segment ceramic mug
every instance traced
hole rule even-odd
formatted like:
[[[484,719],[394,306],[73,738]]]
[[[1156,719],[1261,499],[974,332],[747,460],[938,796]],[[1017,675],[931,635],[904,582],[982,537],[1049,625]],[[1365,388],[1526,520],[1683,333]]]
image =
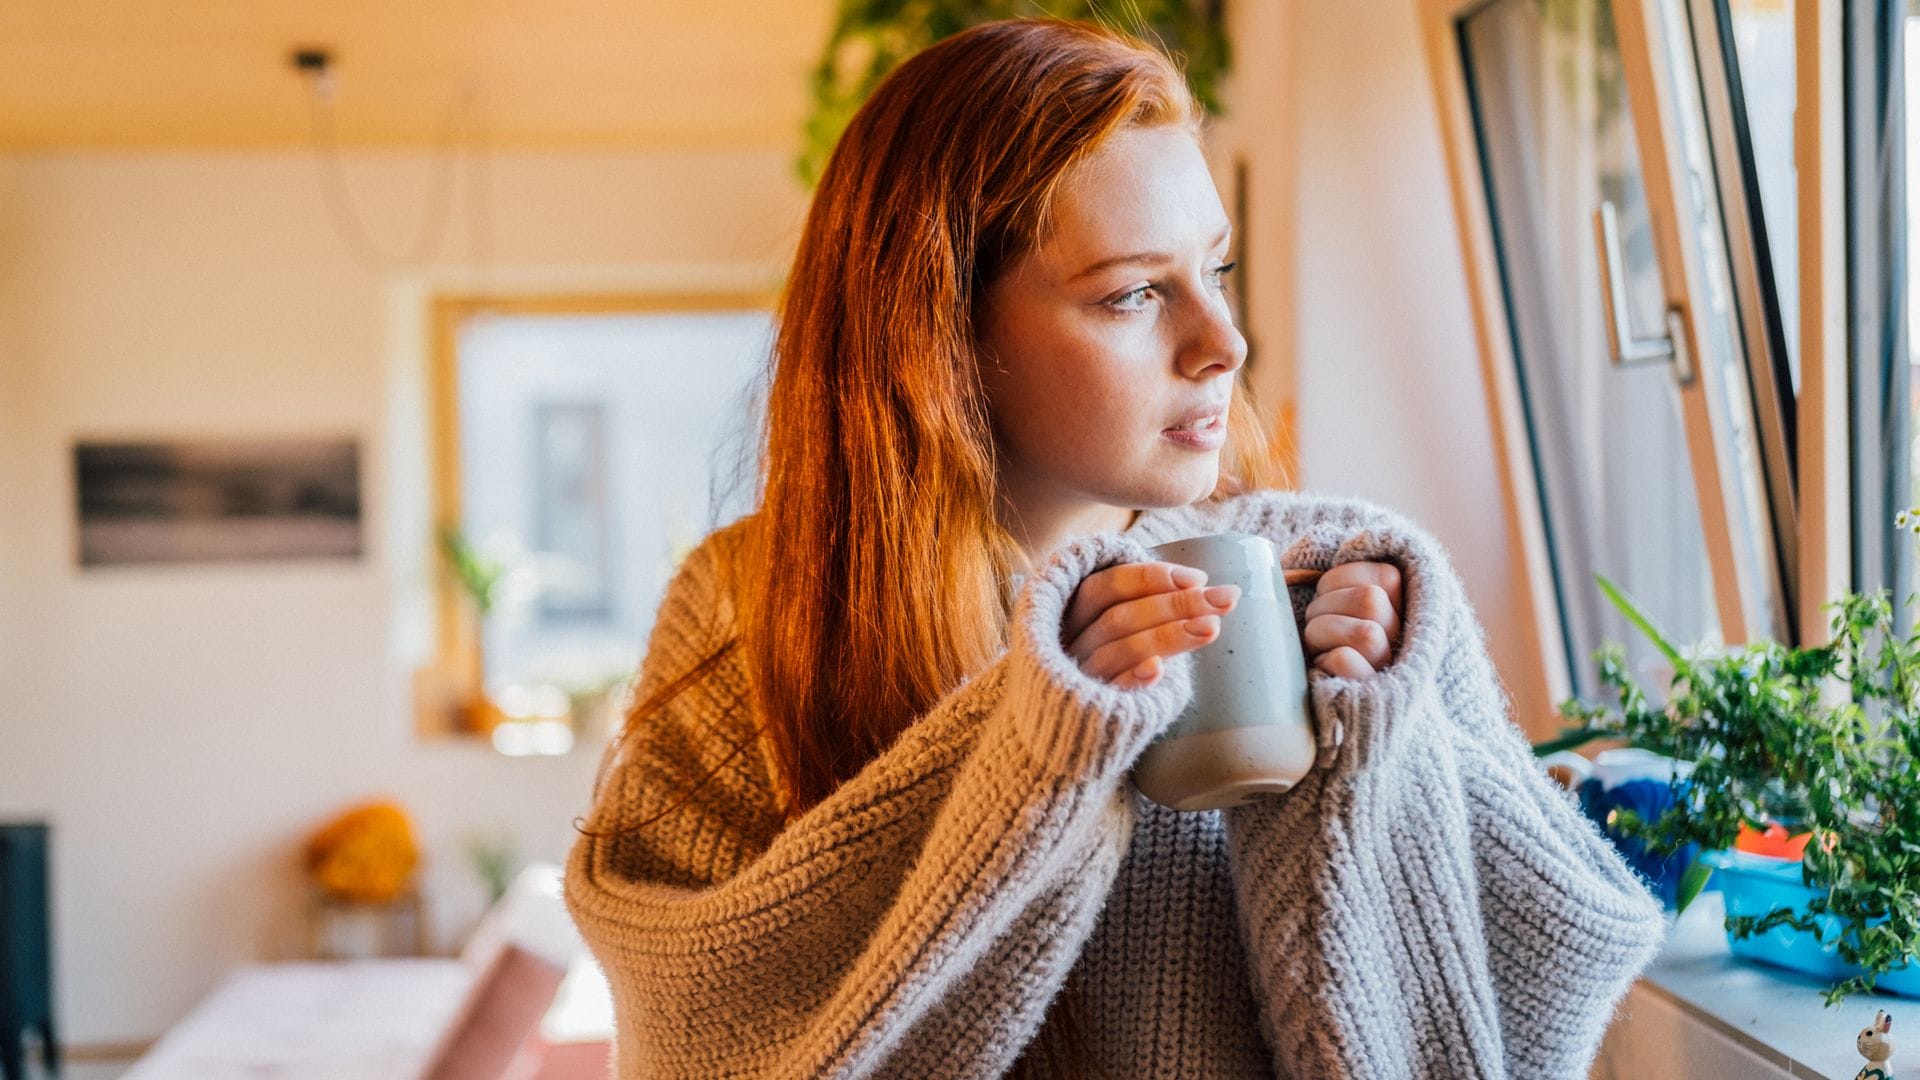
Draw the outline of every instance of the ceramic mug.
[[[1192,653],[1192,699],[1176,721],[1144,751],[1132,770],[1134,783],[1147,797],[1176,810],[1193,811],[1225,808],[1286,792],[1313,767],[1316,751],[1304,653],[1276,547],[1263,537],[1235,532],[1170,542],[1151,549],[1157,558],[1205,571],[1208,585],[1234,584],[1242,589],[1238,604],[1222,618],[1219,636]]]

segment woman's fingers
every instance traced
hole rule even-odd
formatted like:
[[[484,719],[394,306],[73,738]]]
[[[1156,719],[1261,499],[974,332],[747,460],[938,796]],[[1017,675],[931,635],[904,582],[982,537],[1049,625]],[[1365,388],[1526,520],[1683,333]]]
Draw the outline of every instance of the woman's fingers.
[[[1314,659],[1313,667],[1329,675],[1344,678],[1359,678],[1373,674],[1375,670],[1352,646],[1340,646],[1319,655]]]
[[[1207,645],[1220,634],[1220,617],[1237,605],[1240,589],[1230,585],[1206,587],[1202,571],[1166,562],[1143,562],[1111,567],[1088,576],[1075,591],[1062,622],[1062,642],[1087,674],[1126,689],[1149,685],[1159,678],[1167,658]],[[1318,576],[1315,597],[1305,612],[1301,645],[1316,670],[1335,676],[1357,679],[1388,665],[1400,636],[1401,571],[1387,562],[1358,561],[1336,565]]]
[[[1384,627],[1371,619],[1339,614],[1324,614],[1308,619],[1302,631],[1302,643],[1305,652],[1318,666],[1320,655],[1345,647],[1374,670],[1385,666],[1390,659],[1392,647]]]
[[[1163,624],[1205,616],[1223,616],[1237,604],[1241,589],[1235,585],[1214,585],[1155,594],[1115,604],[1103,613],[1076,639],[1068,646],[1068,651],[1078,660],[1084,661],[1106,644],[1146,631]]]
[[[1122,564],[1088,576],[1077,589],[1063,618],[1062,640],[1087,675],[1126,688],[1143,687],[1158,680],[1164,659],[1206,644],[1219,636],[1220,616],[1233,607],[1240,592],[1236,586],[1203,587],[1207,576],[1199,570],[1165,562]]]
[[[1120,689],[1136,689],[1150,685],[1158,679],[1162,669],[1162,664],[1158,657],[1151,657],[1111,682]]]
[[[1328,569],[1317,581],[1316,592],[1321,595],[1351,587],[1372,585],[1382,588],[1397,606],[1401,596],[1402,576],[1398,567],[1392,563],[1362,560],[1339,564]]]
[[[1394,601],[1385,588],[1375,584],[1364,584],[1320,592],[1307,608],[1303,617],[1309,622],[1322,615],[1340,615],[1377,622],[1384,629],[1389,646],[1397,645],[1400,634],[1400,620]]]
[[[1369,675],[1388,664],[1401,636],[1402,626],[1399,612],[1403,597],[1402,573],[1395,564],[1376,561],[1356,561],[1332,566],[1317,582],[1316,595],[1304,613],[1302,643],[1306,655],[1316,669],[1335,676],[1353,678]]]
[[[1217,638],[1220,630],[1220,616],[1205,615],[1164,624],[1104,644],[1081,662],[1081,669],[1093,678],[1111,682],[1130,673],[1150,659],[1161,660],[1201,647]]]
[[[1070,601],[1062,621],[1062,642],[1075,642],[1099,617],[1115,604],[1147,596],[1201,586],[1207,575],[1196,569],[1161,561],[1121,564],[1093,573],[1083,580]]]

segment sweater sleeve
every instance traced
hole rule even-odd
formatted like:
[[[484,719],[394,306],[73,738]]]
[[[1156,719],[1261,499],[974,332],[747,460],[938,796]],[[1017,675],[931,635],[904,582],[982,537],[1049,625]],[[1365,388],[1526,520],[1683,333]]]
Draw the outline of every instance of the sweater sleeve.
[[[1300,1074],[1584,1077],[1618,998],[1658,945],[1663,929],[1660,911],[1609,848],[1586,844],[1591,828],[1532,780],[1531,754],[1506,715],[1488,664],[1463,590],[1438,542],[1390,511],[1363,513],[1348,505],[1339,520],[1268,519],[1268,534],[1288,551],[1287,565],[1322,569],[1355,559],[1392,562],[1403,572],[1402,638],[1393,660],[1373,675],[1349,680],[1310,673],[1310,692],[1322,755],[1313,774],[1285,798],[1226,812],[1238,897],[1278,1068]]]
[[[1064,548],[1022,589],[1008,653],[913,724],[897,743],[817,806],[754,842],[754,814],[739,812],[752,778],[736,775],[710,792],[674,795],[680,808],[628,836],[581,836],[568,859],[567,902],[611,983],[616,1007],[618,1072],[622,1077],[795,1076],[998,1076],[1031,1038],[1090,932],[1128,842],[1133,817],[1120,780],[1138,753],[1177,713],[1189,695],[1188,664],[1174,663],[1153,687],[1124,691],[1086,677],[1059,644],[1061,616],[1078,581],[1102,566],[1147,557],[1131,539],[1093,537]],[[650,742],[672,745],[709,726],[752,727],[736,676],[706,678],[647,723]],[[687,568],[670,593],[644,667],[679,654],[676,643],[700,610],[714,606],[710,559]],[[648,806],[668,801],[645,753],[609,768],[596,807]]]
[[[1665,940],[1664,910],[1607,839],[1538,764],[1521,730],[1511,720],[1511,708],[1485,649],[1482,631],[1463,601],[1458,651],[1439,675],[1440,695],[1460,759],[1486,922],[1491,968],[1510,1062],[1516,1075],[1586,1077],[1620,1000]]]

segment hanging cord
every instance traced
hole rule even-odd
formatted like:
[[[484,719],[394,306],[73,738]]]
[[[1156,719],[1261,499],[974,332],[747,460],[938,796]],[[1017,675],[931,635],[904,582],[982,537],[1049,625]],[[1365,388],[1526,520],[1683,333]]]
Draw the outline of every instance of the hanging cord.
[[[456,162],[461,155],[463,134],[484,132],[483,98],[477,83],[469,83],[453,96],[442,116],[435,140],[426,205],[412,246],[402,254],[390,253],[371,233],[357,211],[342,163],[331,102],[330,74],[322,70],[306,79],[316,170],[330,217],[354,261],[370,273],[381,273],[402,266],[416,266],[438,257],[452,214]],[[470,198],[470,226],[490,225],[489,206],[477,205],[485,200]],[[492,252],[481,227],[468,238],[483,264]],[[482,185],[484,167],[469,162],[469,189]]]

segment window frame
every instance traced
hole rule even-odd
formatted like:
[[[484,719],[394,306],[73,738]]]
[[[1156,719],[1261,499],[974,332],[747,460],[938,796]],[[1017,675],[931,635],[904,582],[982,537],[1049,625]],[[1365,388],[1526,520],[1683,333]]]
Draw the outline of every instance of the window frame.
[[[1511,689],[1516,699],[1550,705],[1571,696],[1572,657],[1559,603],[1543,493],[1519,379],[1511,313],[1499,261],[1497,237],[1484,183],[1483,160],[1470,83],[1464,63],[1466,19],[1491,0],[1421,0],[1420,15],[1449,178],[1449,192],[1461,244],[1468,297],[1502,492],[1510,550],[1517,553],[1525,624],[1512,629],[1534,648],[1536,684]],[[1518,721],[1535,738],[1553,733],[1550,718],[1523,712]]]
[[[1752,540],[1757,545],[1758,567],[1750,566],[1736,554],[1739,475],[1735,435],[1715,401],[1750,410],[1751,402],[1730,396],[1720,365],[1712,360],[1698,313],[1710,288],[1703,253],[1683,235],[1681,223],[1693,219],[1695,192],[1687,185],[1678,91],[1672,81],[1674,44],[1663,31],[1661,4],[1683,0],[1611,0],[1627,85],[1627,108],[1632,112],[1660,270],[1669,312],[1676,316],[1693,364],[1694,378],[1678,386],[1689,451],[1689,463],[1711,568],[1723,642],[1731,646],[1792,633],[1790,616],[1775,628],[1758,624],[1757,610],[1763,594],[1772,592],[1784,617],[1791,602],[1771,529]],[[1718,200],[1702,199],[1718,217],[1723,238],[1747,222],[1728,222]],[[1775,520],[1774,492],[1763,489],[1768,521]],[[1734,339],[1744,362],[1752,350],[1742,333]]]
[[[1844,15],[1842,0],[1795,0],[1796,87],[1795,154],[1798,196],[1801,388],[1796,413],[1798,433],[1799,535],[1798,645],[1822,644],[1831,641],[1830,614],[1822,609],[1851,589],[1853,575],[1849,384],[1851,366],[1848,288]]]

